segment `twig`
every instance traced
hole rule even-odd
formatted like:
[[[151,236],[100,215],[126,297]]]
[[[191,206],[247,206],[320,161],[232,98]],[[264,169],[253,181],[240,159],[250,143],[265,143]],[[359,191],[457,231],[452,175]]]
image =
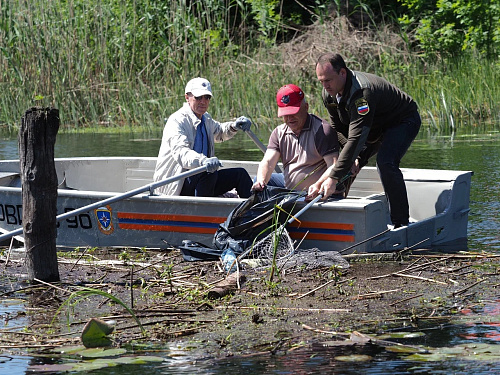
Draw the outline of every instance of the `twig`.
[[[134,278],[134,265],[131,266],[130,277],[130,289],[131,309],[135,308],[134,307],[134,294],[133,290]]]
[[[390,231],[392,229],[389,229],[385,230],[380,233],[366,239],[359,242],[344,249],[338,252],[341,254],[346,251],[350,249],[360,245],[371,240],[376,238]]]
[[[443,262],[453,258],[456,256],[454,255],[447,257],[433,261],[429,262],[419,265],[412,266],[411,268],[409,267],[399,272],[404,272],[413,271],[426,268],[437,263]]]
[[[399,256],[400,255],[404,252],[408,251],[423,243],[428,241],[431,238],[427,238],[425,239],[420,241],[414,244],[399,251],[398,252]]]
[[[419,270],[419,269],[428,267],[429,266],[436,263],[442,262],[454,257],[454,256],[444,258],[440,259],[430,262],[426,262],[428,263],[418,265],[414,265],[415,263],[412,263],[413,265],[411,265],[406,268],[399,271],[388,274],[381,275],[370,277],[367,278],[367,280],[373,279],[386,278],[384,277],[397,276],[402,272],[406,272]],[[422,259],[421,257],[419,260]],[[409,277],[411,276],[406,275]]]
[[[320,286],[296,298],[299,299],[300,299],[315,292],[316,291],[326,286],[335,281],[335,279],[332,279]],[[346,279],[341,281],[336,284],[339,284],[344,283],[355,279],[353,278],[349,278],[351,279]]]
[[[302,324],[302,328],[308,330],[318,333],[330,334],[337,335],[346,336],[350,336],[350,334],[348,333],[343,332],[329,331],[323,330],[309,326],[305,324]]]
[[[459,290],[455,292],[453,292],[453,295],[456,295],[461,294],[466,291],[482,282],[486,280],[487,279],[481,279],[469,286]]]
[[[37,282],[61,291],[70,294],[72,294],[73,293],[65,289],[59,287],[53,284],[46,282],[43,281],[36,278],[32,279]]]
[[[362,294],[354,297],[352,298],[358,300],[364,299],[381,297],[382,295],[399,291],[401,289],[395,289],[393,290],[381,291],[375,292],[371,292],[366,294]]]
[[[10,243],[10,245],[8,251],[6,260],[4,268],[7,268],[10,258],[11,252],[13,245],[14,237],[12,237]]]
[[[251,306],[216,306],[215,309],[222,310],[234,309],[237,310],[267,310],[290,311],[295,311],[318,312],[331,313],[338,312],[351,312],[351,309],[330,309],[308,308],[281,308],[273,306],[257,306],[253,307]]]
[[[393,275],[395,276],[413,278],[418,279],[420,280],[432,282],[443,285],[448,285],[448,284],[444,282],[418,276],[405,274],[399,273],[394,273]]]
[[[83,251],[79,258],[78,258],[69,271],[70,272],[72,272],[74,268],[75,268],[78,263],[83,257],[87,251],[88,249],[88,247],[86,247]]]
[[[418,295],[411,296],[395,302],[389,304],[389,306],[393,306],[400,303],[405,302],[409,300],[423,296],[423,294],[416,294]]]
[[[325,287],[333,282],[335,282],[335,279],[332,279],[318,287],[296,298],[299,299],[300,299],[313,293],[316,291]]]

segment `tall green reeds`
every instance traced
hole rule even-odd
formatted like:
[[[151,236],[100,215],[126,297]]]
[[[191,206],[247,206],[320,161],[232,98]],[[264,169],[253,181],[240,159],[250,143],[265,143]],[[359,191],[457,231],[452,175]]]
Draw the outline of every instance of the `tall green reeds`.
[[[56,0],[48,2],[40,0],[3,1],[0,10],[0,43],[2,50],[0,57],[0,83],[3,89],[0,123],[9,125],[16,123],[25,110],[34,105],[51,105],[60,108],[63,122],[76,127],[89,125],[140,125],[153,126],[160,124],[166,108],[170,109],[182,102],[182,87],[191,76],[202,75],[210,77],[211,71],[217,69],[230,70],[231,64],[222,69],[224,60],[249,51],[245,28],[245,8],[234,10],[241,2],[230,0],[216,0],[185,2],[154,0],[120,1],[85,0]]]
[[[32,106],[54,106],[60,110],[63,128],[104,127],[156,128],[184,102],[183,89],[189,78],[202,75],[212,82],[215,95],[209,110],[216,119],[227,120],[243,114],[252,117],[257,124],[273,128],[276,123],[275,92],[285,83],[297,83],[306,92],[312,111],[326,117],[320,98],[321,87],[315,79],[313,60],[308,67],[290,65],[290,55],[282,56],[278,47],[270,43],[280,25],[280,16],[256,1],[221,0],[168,1],[160,0],[9,0],[0,2],[0,127],[15,130],[24,112]],[[463,57],[440,63],[421,62],[420,58],[405,55],[404,63],[399,63],[398,51],[392,49],[384,59],[373,59],[373,66],[354,67],[383,75],[417,99],[425,122],[440,130],[456,127],[488,121],[498,121],[500,88],[499,64],[483,58]],[[273,21],[256,20],[267,15]]]
[[[407,92],[418,102],[424,124],[429,125],[439,131],[453,131],[460,127],[469,126],[473,127],[494,124],[498,124],[500,120],[500,64],[496,61],[482,57],[466,55],[444,61],[430,62],[422,62],[415,58],[411,63],[400,70],[388,69],[386,65],[381,67],[381,72]]]

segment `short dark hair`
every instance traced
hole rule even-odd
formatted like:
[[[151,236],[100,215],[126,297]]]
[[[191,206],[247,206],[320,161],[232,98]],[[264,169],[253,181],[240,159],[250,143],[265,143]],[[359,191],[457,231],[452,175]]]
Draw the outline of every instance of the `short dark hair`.
[[[325,53],[320,56],[317,61],[316,66],[319,65],[323,65],[327,63],[330,63],[332,67],[335,71],[337,73],[339,73],[342,68],[346,69],[347,71],[347,67],[344,60],[340,54],[329,53]]]

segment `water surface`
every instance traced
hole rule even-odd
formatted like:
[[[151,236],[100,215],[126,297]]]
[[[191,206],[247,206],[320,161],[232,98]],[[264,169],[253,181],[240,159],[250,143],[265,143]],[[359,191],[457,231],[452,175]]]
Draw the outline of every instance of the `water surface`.
[[[452,135],[432,134],[424,128],[402,161],[402,167],[417,168],[467,170],[473,171],[468,232],[470,251],[500,252],[500,169],[497,164],[500,159],[500,132],[494,129],[477,131],[466,130]],[[91,374],[128,374],[132,371],[150,374],[190,374],[194,373],[213,374],[244,373],[249,374],[317,374],[332,373],[357,375],[361,373],[378,374],[451,374],[483,374],[500,373],[500,363],[456,360],[429,362],[411,362],[382,356],[368,363],[343,363],[335,360],[329,352],[308,350],[294,352],[284,356],[267,356],[247,358],[230,358],[213,363],[209,360],[192,364],[188,357],[178,356],[169,357],[163,365],[123,366],[92,371]],[[161,131],[144,134],[58,134],[55,150],[56,157],[116,156],[156,156],[161,142]],[[486,323],[486,319],[482,324],[458,324],[429,327],[421,344],[442,347],[472,342],[497,344],[500,339],[499,323]],[[252,141],[243,134],[238,134],[232,140],[216,146],[216,154],[221,159],[231,159],[259,161],[263,154]],[[40,359],[20,356],[11,356],[7,359],[0,355],[0,373],[25,374],[29,364],[39,363]],[[5,136],[0,139],[0,159],[18,159],[17,138]],[[491,301],[474,313],[483,316],[500,316],[500,301]],[[0,316],[23,307],[14,301],[7,303],[3,300],[0,304]],[[269,132],[263,129],[254,130],[266,144]]]

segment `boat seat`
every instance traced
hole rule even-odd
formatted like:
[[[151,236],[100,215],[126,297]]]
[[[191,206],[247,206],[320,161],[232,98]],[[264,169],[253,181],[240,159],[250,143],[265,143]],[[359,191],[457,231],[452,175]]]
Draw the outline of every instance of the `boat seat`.
[[[0,172],[0,186],[15,187],[21,187],[21,178],[19,173],[15,172]]]

